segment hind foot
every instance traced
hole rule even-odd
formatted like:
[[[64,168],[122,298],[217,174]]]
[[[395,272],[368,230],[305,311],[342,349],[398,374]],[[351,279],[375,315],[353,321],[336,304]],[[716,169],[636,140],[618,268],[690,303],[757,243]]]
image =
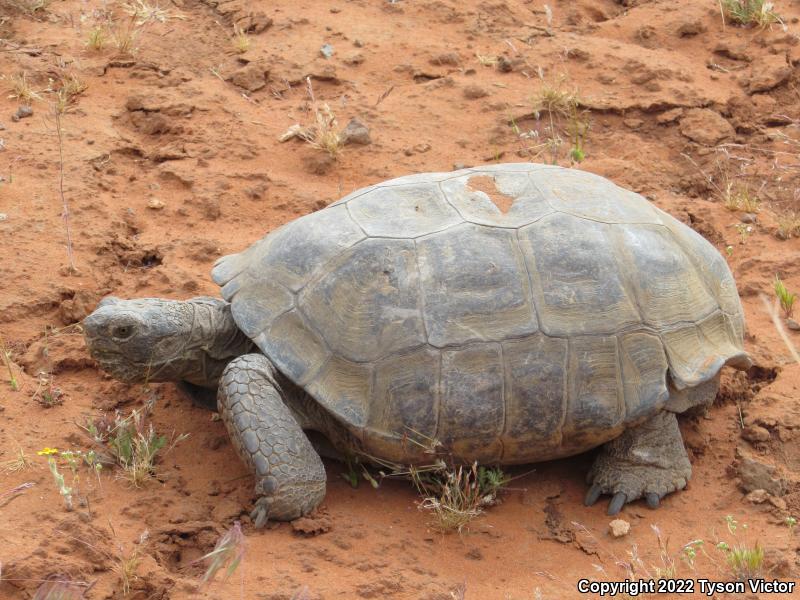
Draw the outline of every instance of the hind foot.
[[[662,412],[639,426],[626,431],[617,438],[605,444],[586,477],[590,486],[585,501],[586,506],[592,506],[602,494],[613,495],[608,507],[608,515],[617,515],[625,504],[644,497],[651,508],[657,508],[662,498],[668,494],[684,488],[691,476],[691,466],[685,450],[675,414],[670,412]]]

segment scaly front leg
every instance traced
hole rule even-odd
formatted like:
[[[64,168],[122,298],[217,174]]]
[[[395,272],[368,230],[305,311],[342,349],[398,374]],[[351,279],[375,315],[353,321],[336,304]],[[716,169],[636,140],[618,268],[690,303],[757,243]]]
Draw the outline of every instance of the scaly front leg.
[[[261,494],[251,515],[257,528],[263,526],[268,519],[289,521],[309,513],[320,504],[325,495],[326,475],[322,461],[286,405],[275,377],[276,370],[266,356],[259,354],[246,354],[229,362],[221,377],[218,393],[218,409],[240,458],[256,473],[256,493]]]

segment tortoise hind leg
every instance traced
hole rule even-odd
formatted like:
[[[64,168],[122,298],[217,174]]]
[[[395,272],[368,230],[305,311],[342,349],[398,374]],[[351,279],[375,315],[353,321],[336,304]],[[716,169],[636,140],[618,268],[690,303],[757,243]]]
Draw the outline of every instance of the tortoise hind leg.
[[[281,390],[275,379],[275,368],[265,356],[260,354],[248,354],[236,358],[227,365],[221,377],[218,392],[218,408],[239,456],[256,475],[256,491],[260,496],[251,515],[257,528],[262,526],[268,519],[286,521],[305,515],[318,506],[325,496],[326,475],[322,461],[282,398]]]
[[[665,495],[684,488],[691,475],[691,467],[678,426],[675,413],[663,411],[637,427],[627,430],[617,438],[605,444],[587,476],[587,481],[591,486],[584,501],[587,506],[593,505],[602,493],[614,496],[608,505],[608,515],[616,515],[626,503],[645,497],[650,508],[656,508]]]

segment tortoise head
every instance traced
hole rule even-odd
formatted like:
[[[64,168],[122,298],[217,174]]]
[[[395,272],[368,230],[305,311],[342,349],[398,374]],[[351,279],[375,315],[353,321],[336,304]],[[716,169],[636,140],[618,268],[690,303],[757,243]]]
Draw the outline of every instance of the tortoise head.
[[[199,359],[193,350],[194,307],[188,302],[149,298],[129,300],[107,297],[101,301],[96,310],[84,319],[83,324],[86,343],[91,355],[103,369],[115,378],[125,382],[168,381],[183,379],[184,370],[194,368],[186,362]]]

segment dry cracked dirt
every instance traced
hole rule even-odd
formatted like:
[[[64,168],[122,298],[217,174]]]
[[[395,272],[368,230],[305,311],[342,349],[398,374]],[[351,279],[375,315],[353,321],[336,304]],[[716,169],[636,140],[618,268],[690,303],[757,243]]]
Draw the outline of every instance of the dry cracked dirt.
[[[723,20],[717,0],[395,0],[171,0],[158,3],[84,0],[0,0],[0,331],[9,366],[0,368],[0,598],[31,598],[49,576],[73,582],[66,597],[123,599],[250,598],[262,600],[380,598],[440,600],[578,598],[577,580],[662,576],[673,561],[676,576],[732,580],[731,567],[717,542],[764,548],[762,571],[767,578],[798,579],[800,542],[791,518],[800,516],[800,370],[771,316],[776,275],[790,291],[800,291],[800,3],[775,0],[780,20],[759,28]],[[281,524],[255,531],[247,515],[253,484],[218,419],[194,405],[172,384],[124,385],[106,377],[87,354],[78,324],[104,295],[182,298],[219,293],[207,274],[216,257],[238,251],[282,224],[321,208],[359,187],[413,172],[440,171],[499,161],[554,162],[600,174],[643,195],[702,234],[725,256],[737,280],[747,319],[746,346],[756,364],[747,373],[724,373],[722,390],[708,414],[682,418],[681,425],[695,473],[689,486],[652,512],[640,501],[623,509],[628,535],[612,537],[603,506],[582,506],[590,455],[519,469],[498,503],[459,533],[439,533],[407,480],[349,486],[341,464],[328,461],[329,489],[322,513],[300,526]],[[44,450],[101,451],[81,426],[151,404],[154,430],[178,442],[156,459],[155,476],[135,487],[111,464],[97,473],[79,464],[75,482],[64,454],[38,454]],[[198,561],[238,519],[246,540],[245,558],[231,578],[200,586],[205,564]],[[318,116],[347,140],[335,157],[291,132],[308,132]],[[76,496],[69,512],[47,464],[52,457]],[[785,328],[785,338],[800,347],[800,331]]]

